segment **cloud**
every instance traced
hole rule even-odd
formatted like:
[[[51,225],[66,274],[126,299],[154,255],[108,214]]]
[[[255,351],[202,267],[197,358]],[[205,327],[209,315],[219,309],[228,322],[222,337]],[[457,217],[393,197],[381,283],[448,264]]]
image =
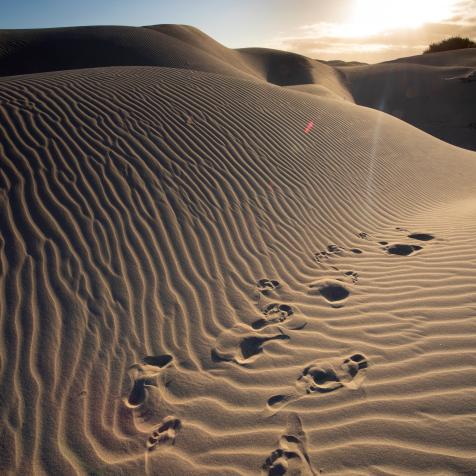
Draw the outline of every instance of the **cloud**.
[[[297,31],[295,35],[273,39],[266,46],[273,48],[296,52],[312,58],[327,60],[336,59],[351,61],[377,62],[419,54],[431,43],[439,41],[450,36],[476,37],[476,0],[460,0],[455,3],[453,9],[451,17],[443,21],[435,23],[427,23],[417,28],[397,29],[366,35],[357,36],[346,32],[346,25],[337,23],[321,22],[310,25],[304,25]]]

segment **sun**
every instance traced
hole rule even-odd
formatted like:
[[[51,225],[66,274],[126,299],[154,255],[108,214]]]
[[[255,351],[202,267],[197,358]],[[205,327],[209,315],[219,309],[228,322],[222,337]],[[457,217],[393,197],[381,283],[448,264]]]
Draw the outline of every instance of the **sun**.
[[[354,0],[353,10],[350,22],[345,26],[350,29],[346,32],[348,36],[367,36],[375,33],[398,29],[412,28],[416,28],[426,23],[437,22],[449,18],[453,12],[456,0]]]

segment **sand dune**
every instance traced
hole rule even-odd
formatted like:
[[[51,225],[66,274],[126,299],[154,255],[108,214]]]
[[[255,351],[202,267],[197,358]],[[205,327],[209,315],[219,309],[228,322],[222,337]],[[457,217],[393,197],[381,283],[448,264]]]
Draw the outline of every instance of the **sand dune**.
[[[279,65],[260,52],[239,53],[243,64],[226,59],[227,52],[193,30],[165,27],[173,65],[147,64],[45,72],[0,78],[0,282],[2,421],[0,472],[7,474],[134,474],[167,475],[330,474],[334,475],[473,474],[476,470],[474,434],[476,296],[476,153],[445,143],[388,114],[354,104],[350,96],[340,98],[341,74],[322,64],[329,77],[326,87],[311,77],[321,67],[304,61],[311,78],[304,88],[319,88],[318,95],[293,89],[300,84],[270,85],[264,76]],[[189,67],[194,58],[204,67]]]
[[[472,150],[476,149],[476,76],[472,77],[476,71],[476,48],[449,52],[422,55],[374,65],[340,68],[341,72],[346,76],[349,88],[356,103],[381,110],[400,118],[421,129],[447,142]]]
[[[0,30],[0,76],[13,75],[106,66],[159,66],[189,69],[228,75],[239,78],[259,79],[278,85],[318,85],[312,89],[312,94],[333,96],[352,101],[352,96],[342,82],[342,74],[331,67],[320,62],[297,54],[261,48],[235,50],[225,47],[197,29],[189,26],[164,24],[144,27],[116,27],[112,26],[80,27],[27,30]]]
[[[433,66],[461,66],[476,67],[476,48],[464,48],[466,49],[453,50],[447,51],[401,58],[385,62],[386,63],[409,63]]]
[[[148,27],[100,26],[21,30],[0,30],[0,75],[13,75],[104,66],[160,66],[186,68],[241,77],[253,74],[241,60],[240,55],[232,50],[224,47],[193,27],[177,25],[161,25]]]
[[[111,26],[77,27],[28,30],[0,30],[0,76],[4,76],[105,66],[154,66],[178,68],[227,75],[235,78],[260,80],[316,96],[346,100],[389,113],[445,141],[470,150],[476,150],[476,117],[473,110],[476,99],[475,81],[464,81],[476,73],[476,48],[403,58],[374,65],[338,61],[322,62],[293,53],[261,48],[246,48],[235,50],[227,48],[199,30],[190,26],[164,24],[141,27]]]

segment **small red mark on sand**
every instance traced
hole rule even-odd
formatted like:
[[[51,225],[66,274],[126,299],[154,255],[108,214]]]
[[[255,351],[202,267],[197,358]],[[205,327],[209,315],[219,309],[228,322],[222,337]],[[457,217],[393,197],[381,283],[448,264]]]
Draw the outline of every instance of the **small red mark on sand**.
[[[312,129],[314,125],[313,121],[309,121],[304,130],[304,133],[308,133]]]

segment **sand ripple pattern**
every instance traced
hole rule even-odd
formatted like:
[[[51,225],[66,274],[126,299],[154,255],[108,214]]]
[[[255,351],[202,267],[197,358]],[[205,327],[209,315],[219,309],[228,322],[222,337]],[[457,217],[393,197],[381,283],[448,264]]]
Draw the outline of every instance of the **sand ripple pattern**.
[[[449,146],[389,116],[345,102],[321,99],[255,81],[186,70],[149,67],[116,67],[9,77],[0,80],[0,336],[1,434],[0,472],[22,474],[138,474],[245,475],[295,468],[303,474],[370,475],[430,474],[473,474],[476,470],[474,423],[476,296],[476,154]],[[276,395],[298,395],[276,406]],[[311,134],[302,133],[309,119],[315,123]],[[430,234],[433,239],[419,240],[413,234]],[[388,251],[412,249],[408,256]]]

